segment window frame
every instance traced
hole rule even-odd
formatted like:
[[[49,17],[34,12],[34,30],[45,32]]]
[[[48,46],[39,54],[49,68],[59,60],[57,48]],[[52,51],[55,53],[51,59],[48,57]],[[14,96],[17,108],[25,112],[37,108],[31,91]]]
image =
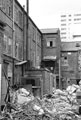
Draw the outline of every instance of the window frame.
[[[56,44],[54,40],[47,40],[46,45],[47,48],[51,48],[56,47]]]

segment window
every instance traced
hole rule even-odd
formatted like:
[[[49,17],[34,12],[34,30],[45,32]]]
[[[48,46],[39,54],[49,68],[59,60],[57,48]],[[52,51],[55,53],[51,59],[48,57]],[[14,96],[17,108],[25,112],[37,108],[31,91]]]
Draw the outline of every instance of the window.
[[[36,31],[34,27],[33,28],[33,39],[35,42],[36,38]]]
[[[81,14],[74,14],[74,16],[81,16]]]
[[[74,21],[78,21],[81,20],[81,18],[78,18],[74,19]]]
[[[61,35],[61,39],[66,39],[66,36],[65,35]]]
[[[67,33],[65,32],[61,32],[62,35],[65,35]]]
[[[37,42],[40,47],[41,45],[41,37],[39,33],[37,33]]]
[[[16,41],[15,43],[15,57],[18,58],[18,49],[19,45]]]
[[[71,21],[71,19],[68,20]]]
[[[53,41],[50,41],[50,47],[54,46],[53,45]]]
[[[66,17],[66,15],[61,15],[61,17]]]
[[[19,13],[19,25],[22,26],[22,14],[20,10]]]
[[[71,17],[71,15],[68,16]]]
[[[66,37],[61,37],[61,39],[66,39]]]
[[[61,62],[62,66],[68,66],[68,57],[65,55],[61,57]]]
[[[12,0],[5,0],[7,1],[3,0],[2,1],[2,8],[1,5],[1,0],[0,2],[0,6],[3,11],[11,18],[12,18],[12,11],[13,13],[12,6]]]
[[[23,58],[23,48],[22,44],[19,44],[18,42],[18,59],[22,60]]]
[[[66,28],[61,28],[61,30],[66,30]]]
[[[61,26],[66,26],[66,24],[61,24]]]
[[[67,56],[66,57],[65,55],[64,60],[67,60]]]
[[[14,13],[15,19],[15,21],[18,25],[18,18],[19,20],[18,16],[19,17],[18,13],[18,9],[16,5],[15,7]]]
[[[11,18],[12,15],[11,6],[8,6],[8,14]]]
[[[66,19],[61,19],[61,23],[62,22],[66,21]]]
[[[6,54],[7,53],[8,45],[7,37],[4,33],[3,44],[3,50]]]
[[[32,66],[35,67],[35,60],[36,62],[35,57],[35,51],[32,51]]]
[[[9,37],[8,39],[8,54],[11,55],[12,51],[12,41]]]
[[[54,41],[47,41],[47,47],[55,47],[55,45]]]

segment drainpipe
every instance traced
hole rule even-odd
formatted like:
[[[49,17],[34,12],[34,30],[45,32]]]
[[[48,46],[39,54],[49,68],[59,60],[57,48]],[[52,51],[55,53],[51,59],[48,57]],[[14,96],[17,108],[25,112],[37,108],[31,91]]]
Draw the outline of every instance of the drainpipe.
[[[13,37],[15,37],[14,33],[15,35],[14,22],[14,0],[13,1],[13,17],[12,30],[13,30],[12,37],[13,40],[12,45],[12,84],[14,84],[14,42],[15,38]]]
[[[26,36],[26,60],[28,60],[28,55],[29,57],[28,53],[29,49],[28,44],[29,43],[28,40],[28,29],[29,25],[28,25],[29,13],[29,0],[26,0],[26,6],[27,14],[27,18],[26,16],[27,20],[26,18],[27,23]]]
[[[38,34],[37,33],[37,28],[36,31],[36,38],[35,36],[36,42],[36,52],[35,56],[36,54],[35,59],[35,66],[37,69],[38,65],[38,59],[37,48],[37,38]]]
[[[25,38],[24,35],[25,37],[24,28],[24,22],[25,18],[24,20],[24,14],[25,6],[23,4],[23,62],[24,60],[24,42]],[[22,64],[22,77],[24,74],[24,69]]]
[[[25,36],[24,38],[25,34],[24,31],[24,26],[25,26],[24,22],[25,18],[24,20],[24,14],[25,6],[23,4],[23,62],[24,60],[24,44]]]
[[[43,54],[43,35],[41,35],[41,64],[42,66]]]

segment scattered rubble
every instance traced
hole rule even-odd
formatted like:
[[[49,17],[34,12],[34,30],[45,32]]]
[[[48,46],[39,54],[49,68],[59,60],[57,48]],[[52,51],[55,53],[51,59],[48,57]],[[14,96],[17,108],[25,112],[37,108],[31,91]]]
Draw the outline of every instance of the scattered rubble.
[[[21,88],[15,91],[14,90],[10,90],[10,102],[7,102],[5,106],[3,111],[2,112],[2,117],[6,117],[10,119],[11,120],[26,120],[28,119],[33,120],[37,119],[42,120],[42,119],[47,120],[47,119],[52,120],[77,120],[81,119],[79,113],[79,106],[80,106],[77,101],[76,93],[79,88],[79,86],[75,85],[71,85],[73,86],[69,86],[66,90],[54,89],[53,88],[53,93],[48,95],[44,95],[42,99],[38,98],[39,97],[34,97],[32,93],[23,88]]]

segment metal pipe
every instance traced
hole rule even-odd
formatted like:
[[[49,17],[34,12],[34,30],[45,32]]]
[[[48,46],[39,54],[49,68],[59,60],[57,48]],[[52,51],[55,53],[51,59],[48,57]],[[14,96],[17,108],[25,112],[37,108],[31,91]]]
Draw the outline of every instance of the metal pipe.
[[[28,44],[28,33],[29,23],[28,18],[29,20],[28,16],[29,18],[29,0],[26,0],[26,6],[27,14],[27,18],[26,16],[27,20],[26,18],[27,23],[26,36],[26,60],[28,60],[28,55],[29,57],[28,52],[29,51]]]
[[[12,30],[13,31],[12,36],[13,41],[12,44],[12,84],[14,84],[14,46],[13,48],[14,44],[14,39],[15,41],[14,36],[15,32],[14,34],[15,31],[14,26],[14,0],[13,1],[13,17]]]
[[[23,62],[24,60],[24,42],[25,38],[24,27],[24,19],[25,21],[24,16],[24,12],[25,6],[23,6]]]

